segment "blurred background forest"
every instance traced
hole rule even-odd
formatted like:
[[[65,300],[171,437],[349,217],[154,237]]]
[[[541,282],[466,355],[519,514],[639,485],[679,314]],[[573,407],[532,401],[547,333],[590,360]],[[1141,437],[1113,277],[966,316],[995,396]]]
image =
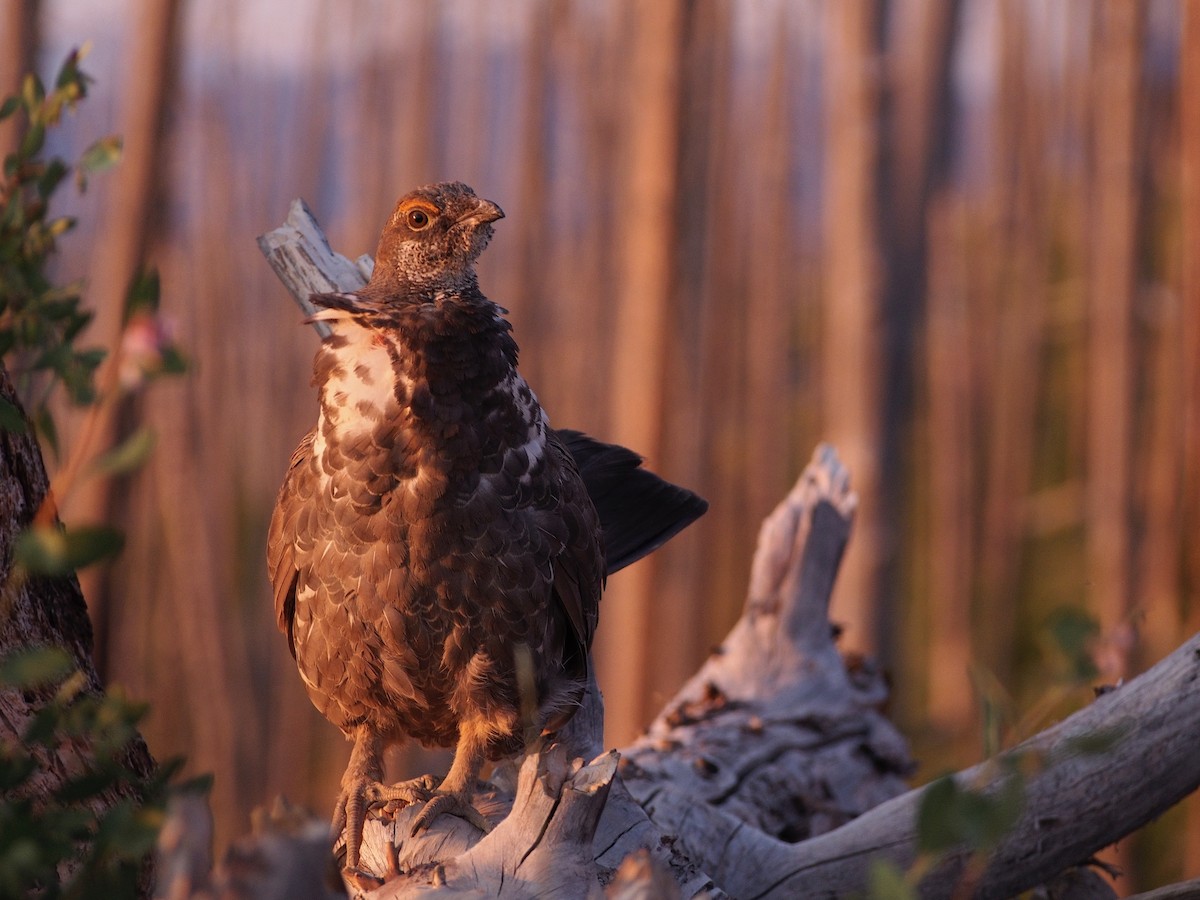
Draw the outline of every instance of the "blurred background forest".
[[[187,754],[192,771],[213,771],[219,845],[247,830],[249,809],[280,792],[325,814],[349,752],[340,734],[311,708],[273,618],[263,559],[266,524],[291,450],[316,417],[309,370],[316,339],[259,254],[254,237],[280,223],[293,196],[306,198],[343,254],[369,253],[397,196],[430,180],[463,179],[507,211],[479,268],[484,292],[511,310],[525,373],[554,421],[639,449],[658,472],[707,496],[710,514],[655,557],[611,579],[596,649],[613,745],[629,740],[723,636],[740,611],[758,524],[791,485],[819,440],[833,441],[849,465],[862,502],[832,610],[847,649],[877,658],[894,680],[892,710],[923,762],[918,781],[979,759],[988,721],[1048,704],[1060,673],[1046,636],[1056,610],[1086,610],[1101,626],[1094,648],[1103,681],[1137,674],[1200,626],[1200,179],[1200,8],[1183,0],[511,0],[355,0],[5,0],[0,28],[0,91],[11,92],[26,69],[49,77],[70,48],[91,40],[92,94],[53,139],[68,158],[109,131],[125,136],[125,161],[69,203],[81,226],[64,241],[59,277],[86,279],[97,344],[119,334],[121,297],[138,265],[160,269],[164,304],[194,369],[124,412],[153,424],[159,445],[147,468],[127,481],[67,497],[67,521],[116,520],[130,538],[122,558],[85,579],[102,675],[153,704],[145,732],[156,755]],[[1200,875],[1200,804],[1194,798],[1122,848],[1128,887]],[[445,765],[432,754],[398,753],[393,776]]]

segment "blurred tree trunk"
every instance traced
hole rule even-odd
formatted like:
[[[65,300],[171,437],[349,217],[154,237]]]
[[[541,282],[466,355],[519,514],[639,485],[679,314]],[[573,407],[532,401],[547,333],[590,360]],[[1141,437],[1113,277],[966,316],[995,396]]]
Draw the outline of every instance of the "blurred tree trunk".
[[[578,346],[562,347],[556,338],[562,311],[555,302],[553,282],[544,274],[547,263],[545,249],[553,243],[553,231],[557,224],[551,169],[552,148],[548,143],[553,100],[552,94],[558,81],[557,54],[570,39],[568,8],[564,0],[552,0],[528,22],[530,46],[546,50],[528,53],[524,74],[523,117],[517,191],[521,217],[513,224],[520,233],[517,238],[520,253],[500,297],[512,297],[512,306],[519,305],[530,312],[528,318],[541,325],[543,335],[548,336],[559,358],[549,359],[545,353],[534,359],[522,358],[522,368],[529,383],[539,386],[550,383],[557,372],[561,381],[566,372],[557,365],[566,355],[579,356]],[[559,410],[553,420],[559,424],[564,422]],[[518,335],[529,335],[529,331],[521,330]]]
[[[976,658],[1010,693],[1014,682],[1013,645],[1018,629],[1022,545],[1027,532],[1027,503],[1032,487],[1039,392],[1044,382],[1042,355],[1049,297],[1052,204],[1047,202],[1056,190],[1059,173],[1050,166],[1046,131],[1053,116],[1043,80],[1031,78],[1029,51],[1032,30],[1024,6],[1005,6],[997,36],[998,99],[990,124],[989,143],[993,158],[983,214],[992,251],[985,262],[986,292],[975,336],[986,373],[983,387],[988,413],[975,422],[979,433],[984,435],[982,489],[974,503],[983,510],[977,531],[979,575]]]
[[[974,398],[978,385],[971,364],[964,365],[960,350],[969,343],[971,321],[969,279],[960,238],[966,213],[959,198],[942,194],[930,208],[928,219],[930,247],[925,345],[929,446],[939,451],[928,454],[929,500],[928,590],[928,643],[923,658],[929,661],[925,677],[927,694],[926,712],[931,724],[939,733],[954,737],[964,732],[972,710],[972,696],[966,676],[972,663],[971,610],[975,511],[974,492],[977,474],[973,452]]]
[[[785,20],[781,14],[772,34],[763,94],[754,103],[740,102],[730,111],[736,127],[739,112],[747,127],[733,130],[760,135],[753,148],[734,147],[740,156],[748,151],[748,161],[761,176],[764,188],[739,203],[750,214],[741,245],[739,274],[747,292],[744,427],[741,432],[745,445],[742,468],[757,475],[741,484],[742,501],[748,503],[748,515],[754,518],[768,510],[790,479],[794,463],[791,453],[780,453],[777,445],[790,443],[779,414],[779,396],[788,389],[789,356],[794,338],[794,311],[799,299],[792,289],[796,266],[753,264],[754,254],[760,253],[770,260],[793,260],[795,225],[799,218],[791,169],[792,136],[798,127],[791,114],[796,94],[788,76],[789,44]],[[714,82],[730,67],[735,48],[729,47],[705,80]],[[728,12],[713,31],[730,39],[733,31]],[[719,127],[729,127],[726,119]]]
[[[1135,302],[1138,288],[1137,265],[1139,195],[1135,165],[1145,8],[1141,3],[1100,4],[1094,21],[1093,48],[1090,242],[1087,275],[1089,298],[1087,348],[1087,561],[1090,601],[1110,642],[1103,673],[1108,679],[1128,678],[1133,641],[1134,563],[1133,492],[1134,391],[1137,371],[1133,329]],[[1126,841],[1105,853],[1106,859],[1127,872],[1132,861],[1131,844]]]
[[[877,589],[885,537],[880,505],[880,376],[883,354],[880,289],[883,262],[878,234],[879,56],[879,3],[874,0],[852,0],[826,6],[825,127],[826,172],[824,180],[825,278],[821,352],[823,436],[842,450],[863,503],[858,516],[858,540],[847,556],[834,595],[834,619],[849,624],[849,645],[872,652],[878,648]]]
[[[0,98],[16,94],[25,74],[32,72],[35,64],[39,33],[38,29],[40,5],[39,0],[6,0],[0,14]],[[8,154],[16,149],[21,138],[21,123],[18,117],[12,116],[0,122],[0,162]]]
[[[1192,248],[1170,237],[1170,229],[1177,226],[1182,207],[1172,208],[1181,193],[1179,98],[1176,81],[1160,76],[1147,58],[1142,91],[1136,102],[1140,111],[1135,134],[1136,171],[1135,182],[1140,198],[1136,242],[1138,272],[1134,332],[1136,365],[1133,410],[1133,595],[1137,598],[1133,613],[1138,638],[1132,652],[1131,671],[1142,672],[1194,631],[1184,629],[1183,583],[1185,535],[1181,486],[1189,482],[1184,443],[1186,428],[1185,356],[1186,312],[1178,295],[1183,257],[1192,256]],[[1178,17],[1174,23],[1147,23],[1146,52],[1167,35],[1163,26],[1180,25]]]
[[[883,322],[880,368],[880,514],[890,534],[884,534],[874,595],[878,604],[879,655],[894,664],[899,656],[901,598],[892,586],[904,582],[901,561],[905,546],[900,537],[912,515],[912,490],[908,461],[912,438],[908,430],[916,400],[918,346],[925,331],[927,295],[930,287],[931,207],[946,179],[953,121],[951,64],[956,50],[960,0],[895,0],[891,9],[892,26],[887,37],[887,87],[882,108],[885,133],[881,161],[880,216],[885,268],[880,298]],[[928,682],[930,709],[945,722],[961,726],[971,707],[965,679],[971,651],[969,575],[966,583],[932,584],[929,658],[938,660],[938,671]],[[940,442],[935,436],[932,445],[941,448],[932,464],[947,470],[933,475],[947,491],[969,486],[969,441]],[[970,379],[960,360],[942,358],[935,376],[948,392],[969,391]],[[970,569],[968,544],[960,544],[958,559],[950,559],[937,549],[935,569],[943,567],[958,583]],[[950,311],[949,335],[965,325],[960,314]],[[964,503],[943,495],[950,507]]]
[[[1200,541],[1193,539],[1200,531],[1200,253],[1196,252],[1200,245],[1200,11],[1193,3],[1183,7],[1182,67],[1178,94],[1179,113],[1181,120],[1182,198],[1181,273],[1182,406],[1184,477],[1182,488],[1182,534],[1193,537],[1182,541],[1183,582],[1192,592],[1190,607],[1187,611],[1186,631],[1200,631],[1200,602],[1195,595],[1200,582]],[[1200,796],[1188,800],[1188,822],[1182,855],[1185,877],[1200,877]]]
[[[688,4],[681,30],[678,147],[675,174],[676,184],[693,186],[687,191],[679,190],[674,213],[675,232],[669,251],[673,267],[667,331],[662,349],[663,405],[662,439],[656,462],[675,482],[692,485],[702,484],[705,455],[700,449],[713,438],[707,405],[694,403],[696,396],[705,396],[703,326],[715,316],[724,337],[724,378],[739,358],[730,345],[736,341],[734,330],[759,318],[773,319],[776,330],[782,322],[763,303],[770,300],[743,281],[738,288],[746,292],[747,306],[735,325],[723,303],[714,304],[705,281],[714,266],[740,272],[745,260],[737,242],[711,242],[713,197],[721,189],[713,184],[713,162],[738,142],[717,132],[727,129],[740,133],[730,109],[733,8],[729,0]],[[670,696],[695,670],[706,648],[706,617],[712,611],[702,591],[707,584],[700,536],[694,533],[688,540],[674,542],[652,557],[654,582],[647,609],[649,634],[647,683],[644,687],[643,726],[661,697]],[[711,515],[696,523],[701,530],[711,527]],[[770,499],[765,509],[778,497],[778,491]],[[732,546],[741,552],[735,536]]]
[[[180,0],[141,0],[130,59],[136,68],[128,73],[122,127],[123,157],[101,211],[98,233],[104,236],[95,247],[90,268],[89,300],[96,313],[89,333],[111,352],[96,378],[101,391],[108,393],[117,389],[116,354],[122,337],[124,304],[129,288],[146,263],[151,236],[159,235],[165,222],[162,179],[164,122],[179,53],[177,23]],[[94,479],[80,481],[69,496],[59,498],[65,520],[87,523],[111,520],[114,512],[110,481]],[[95,567],[81,579],[97,633],[96,650],[97,668],[106,674],[109,613],[107,567]],[[117,423],[112,416],[100,419],[97,447],[109,447],[116,434]]]
[[[748,405],[734,400],[746,397],[743,377],[752,348],[756,299],[747,280],[747,267],[757,249],[753,232],[766,224],[751,220],[745,172],[758,169],[744,136],[755,133],[760,84],[747,77],[748,86],[731,76],[739,56],[732,30],[737,11],[724,2],[699,4],[697,18],[705,21],[710,37],[703,56],[692,61],[705,72],[694,79],[695,91],[688,101],[679,178],[689,189],[680,195],[680,254],[679,291],[693,317],[690,328],[675,345],[671,371],[677,375],[694,366],[695,377],[689,387],[679,386],[674,416],[681,426],[675,437],[681,449],[679,456],[697,466],[695,478],[681,476],[683,483],[703,484],[712,510],[694,529],[702,539],[692,544],[691,573],[695,596],[708,598],[698,623],[702,629],[692,650],[700,651],[720,638],[730,619],[721,597],[735,596],[748,575],[744,550],[756,516],[743,476],[752,453]],[[764,450],[779,450],[778,416],[771,421],[777,430]],[[769,323],[777,339],[783,331],[781,322]],[[789,474],[794,472],[795,458],[786,456]],[[790,203],[785,193],[777,199]]]
[[[864,500],[858,557],[849,559],[839,592],[842,616],[852,624],[851,641],[876,653],[887,665],[897,658],[901,535],[904,525],[909,437],[906,422],[915,398],[914,350],[922,327],[927,276],[927,219],[931,193],[945,176],[951,127],[950,76],[959,7],[958,0],[929,3],[899,2],[889,8],[893,20],[884,57],[884,5],[876,0],[857,0],[828,7],[827,82],[826,272],[823,377],[826,432],[831,440],[845,447]]]
[[[879,514],[883,525],[876,580],[870,591],[876,605],[878,654],[885,665],[895,665],[900,655],[901,596],[894,586],[904,583],[903,556],[912,546],[901,539],[913,515],[913,489],[910,469],[911,423],[916,406],[919,346],[924,329],[929,278],[929,223],[932,198],[943,188],[948,170],[950,137],[954,129],[951,76],[962,0],[893,0],[887,44],[887,79],[882,108],[883,141],[880,164],[880,229],[885,270],[880,292],[882,322],[880,370]],[[940,598],[940,610],[933,615],[931,658],[940,658],[940,673],[930,681],[931,699],[945,714],[964,720],[970,708],[970,695],[964,689],[970,644],[969,593],[956,592]],[[944,448],[951,454],[970,453],[969,446]],[[945,376],[966,379],[965,373],[946,372]]]
[[[1088,564],[1092,605],[1106,630],[1127,626],[1132,603],[1132,422],[1135,376],[1132,330],[1136,292],[1138,205],[1135,165],[1144,5],[1119,3],[1099,5],[1093,38],[1091,235],[1088,268],[1087,504],[1088,518]],[[1122,659],[1108,677],[1125,677],[1127,660]]]
[[[613,311],[609,303],[562,303],[564,289],[576,295],[583,285],[590,285],[594,295],[611,299],[616,293],[616,248],[612,246],[613,222],[625,220],[625,210],[606,194],[617,181],[619,149],[614,138],[622,114],[619,109],[624,62],[610,50],[621,43],[623,21],[611,5],[582,6],[575,2],[565,2],[561,11],[555,3],[549,15],[533,16],[535,38],[547,27],[557,61],[541,91],[543,108],[535,123],[546,130],[539,137],[538,162],[546,167],[535,180],[544,180],[554,207],[546,210],[550,217],[537,232],[538,255],[531,251],[521,277],[533,277],[537,260],[550,258],[556,294],[545,296],[546,314],[553,324],[555,340],[522,357],[522,368],[530,357],[539,356],[541,373],[533,372],[543,392],[562,386],[549,407],[558,423],[572,422],[599,435],[607,434],[611,403],[608,373],[614,361]],[[553,142],[554,127],[563,111],[563,96],[567,93],[577,96],[582,123],[577,153],[564,160]],[[587,203],[586,215],[565,212],[573,203]],[[554,223],[570,223],[566,241]],[[571,177],[562,179],[556,166],[568,165]],[[543,52],[532,40],[528,51],[532,57]],[[522,168],[529,166],[522,153]],[[522,185],[522,194],[532,186]]]
[[[667,344],[676,283],[675,259],[677,184],[681,98],[681,58],[686,4],[680,0],[631,0],[623,7],[628,37],[628,96],[637,99],[626,106],[620,169],[626,179],[618,187],[616,329],[610,399],[611,438],[650,459],[652,466],[663,457]],[[649,655],[659,651],[650,621],[657,567],[652,556],[613,579],[605,600],[605,628],[598,636],[599,671],[623,674],[605,683],[609,702],[608,740],[619,743],[629,740],[650,719],[650,699],[640,691],[647,679]]]

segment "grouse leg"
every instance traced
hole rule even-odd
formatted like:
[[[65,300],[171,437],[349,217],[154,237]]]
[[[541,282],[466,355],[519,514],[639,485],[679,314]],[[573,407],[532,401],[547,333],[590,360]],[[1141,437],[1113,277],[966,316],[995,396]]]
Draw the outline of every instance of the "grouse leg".
[[[474,791],[479,772],[484,762],[487,743],[493,732],[483,717],[464,719],[459,728],[459,738],[451,768],[441,785],[428,800],[412,826],[411,835],[415,836],[420,831],[427,828],[442,814],[455,815],[467,821],[485,833],[491,832],[491,825],[472,803]]]
[[[426,777],[391,785],[382,784],[383,769],[382,764],[383,739],[367,726],[360,726],[356,731],[350,760],[342,779],[342,787],[335,804],[332,826],[334,840],[345,831],[346,835],[346,869],[354,872],[358,869],[366,812],[373,806],[394,801],[410,804],[431,801],[433,784]]]

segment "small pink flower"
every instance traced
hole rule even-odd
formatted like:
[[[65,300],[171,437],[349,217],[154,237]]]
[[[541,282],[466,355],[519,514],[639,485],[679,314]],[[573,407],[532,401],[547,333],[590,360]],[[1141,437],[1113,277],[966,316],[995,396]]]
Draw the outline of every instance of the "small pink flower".
[[[119,381],[123,390],[130,392],[138,389],[151,377],[163,370],[164,353],[174,345],[175,324],[167,318],[146,312],[138,312],[133,315],[126,325],[122,336],[119,372]]]

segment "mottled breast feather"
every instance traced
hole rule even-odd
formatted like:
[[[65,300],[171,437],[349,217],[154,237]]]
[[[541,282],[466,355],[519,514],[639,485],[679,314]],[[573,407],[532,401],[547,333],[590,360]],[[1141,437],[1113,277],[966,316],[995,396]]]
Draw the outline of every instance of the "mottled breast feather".
[[[347,733],[359,724],[441,746],[455,743],[459,721],[467,712],[483,712],[498,725],[489,751],[493,757],[517,751],[532,726],[558,725],[568,717],[582,689],[605,570],[600,524],[574,460],[515,367],[518,352],[499,309],[476,292],[463,296],[432,296],[420,302],[374,303],[369,295],[335,295],[322,304],[330,309],[359,305],[328,316],[335,331],[318,352],[313,371],[322,406],[318,424],[294,453],[269,531],[268,554],[278,625],[285,631],[310,695],[319,709]],[[520,683],[518,655],[532,660],[533,685]],[[536,693],[537,722],[521,721],[530,690]]]

